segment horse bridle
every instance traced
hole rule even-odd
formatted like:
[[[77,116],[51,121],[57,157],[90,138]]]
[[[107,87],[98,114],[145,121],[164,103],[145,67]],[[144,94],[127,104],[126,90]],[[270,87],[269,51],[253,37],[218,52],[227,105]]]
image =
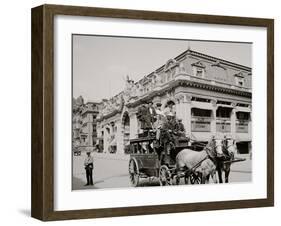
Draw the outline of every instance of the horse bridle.
[[[227,146],[226,147],[227,152],[230,146],[231,148],[232,146],[235,147],[235,146],[234,142],[233,144],[231,144]],[[230,157],[233,158],[234,158],[234,154],[233,153],[229,153]]]
[[[204,148],[210,158],[211,159],[215,158],[217,154],[216,150],[215,152],[215,156],[214,156],[209,153],[213,152],[210,147],[205,146],[207,147]],[[214,149],[217,149],[217,147],[222,146],[223,148],[223,144],[219,144],[219,145],[214,146]]]

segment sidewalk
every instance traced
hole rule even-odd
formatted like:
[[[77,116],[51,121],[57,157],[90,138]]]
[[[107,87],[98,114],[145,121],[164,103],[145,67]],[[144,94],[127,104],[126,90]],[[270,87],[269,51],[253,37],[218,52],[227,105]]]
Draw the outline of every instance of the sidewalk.
[[[84,186],[86,183],[86,175],[83,163],[86,156],[86,154],[82,152],[82,156],[73,156],[73,173],[72,188],[73,190],[110,188],[114,188],[131,187],[129,179],[128,169],[129,155],[103,154],[96,153],[93,155],[94,159],[93,181],[94,185],[90,186]],[[252,180],[252,160],[250,160],[249,155],[239,155],[238,153],[237,158],[244,158],[247,160],[239,162],[236,162],[231,165],[231,171],[229,179],[230,183],[234,183],[249,182]],[[142,186],[154,186],[159,185],[158,181],[153,182],[148,180],[143,180]]]
[[[238,154],[234,157],[240,158],[244,158],[247,160],[244,160],[246,161],[236,162],[231,165],[231,171],[233,172],[237,172],[252,173],[252,160],[250,158],[249,154]]]
[[[129,184],[128,167],[129,156],[120,156],[112,154],[105,154],[93,153],[94,160],[93,181],[94,185],[90,186],[84,186],[86,183],[86,173],[84,167],[84,160],[86,156],[83,152],[82,155],[73,157],[73,173],[72,188],[73,190],[82,189],[104,188],[109,187],[126,187],[130,186]]]

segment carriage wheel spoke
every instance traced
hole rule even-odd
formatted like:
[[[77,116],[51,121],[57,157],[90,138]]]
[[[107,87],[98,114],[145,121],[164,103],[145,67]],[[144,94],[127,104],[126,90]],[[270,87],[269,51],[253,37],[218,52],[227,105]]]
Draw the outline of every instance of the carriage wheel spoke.
[[[169,169],[166,165],[162,165],[160,168],[159,173],[159,177],[160,185],[163,186],[168,186],[172,185],[172,182],[171,173]]]
[[[137,187],[139,183],[139,174],[137,164],[134,159],[131,159],[129,163],[129,175],[132,186]]]
[[[193,184],[201,184],[202,182],[200,175],[196,175],[195,173],[191,173],[190,176],[190,183]]]

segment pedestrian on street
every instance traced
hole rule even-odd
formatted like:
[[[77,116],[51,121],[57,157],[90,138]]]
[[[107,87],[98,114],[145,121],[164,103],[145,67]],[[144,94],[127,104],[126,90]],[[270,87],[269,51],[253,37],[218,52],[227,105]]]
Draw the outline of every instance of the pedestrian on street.
[[[85,186],[92,185],[93,185],[93,174],[92,174],[94,166],[93,161],[93,157],[91,156],[91,152],[89,151],[87,151],[87,157],[85,158],[84,165],[86,172],[87,185],[86,183]]]

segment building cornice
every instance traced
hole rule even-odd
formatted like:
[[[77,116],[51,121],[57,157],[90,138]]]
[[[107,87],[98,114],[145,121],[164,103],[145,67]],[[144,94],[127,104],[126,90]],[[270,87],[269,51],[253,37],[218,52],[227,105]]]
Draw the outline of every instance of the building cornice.
[[[243,91],[231,88],[228,88],[214,85],[210,84],[205,84],[194,81],[191,81],[183,79],[179,79],[177,80],[173,80],[161,87],[161,89],[156,91],[152,91],[146,95],[143,96],[134,102],[125,104],[128,107],[135,107],[139,105],[144,101],[146,101],[150,100],[155,96],[160,96],[174,89],[175,88],[180,86],[185,87],[191,87],[199,89],[210,90],[210,91],[219,92],[223,93],[228,94],[250,98],[252,97],[252,93],[249,91]]]
[[[188,50],[184,52],[186,54],[184,55],[189,55],[198,57],[215,62],[218,62],[227,66],[233,67],[239,69],[247,71],[250,73],[251,73],[252,69],[249,67],[239,64],[232,62],[219,58],[208,55],[198,52],[192,50]],[[174,58],[177,59],[177,58],[178,57]],[[179,56],[181,56],[180,54]]]
[[[122,111],[122,109],[118,109],[120,110],[114,110],[111,112],[105,115],[101,116],[101,117],[96,119],[97,122],[99,122],[112,117],[116,115],[116,114],[120,114]]]
[[[81,115],[85,115],[87,113],[92,113],[96,114],[100,113],[96,110],[88,109],[86,109],[82,111]]]

